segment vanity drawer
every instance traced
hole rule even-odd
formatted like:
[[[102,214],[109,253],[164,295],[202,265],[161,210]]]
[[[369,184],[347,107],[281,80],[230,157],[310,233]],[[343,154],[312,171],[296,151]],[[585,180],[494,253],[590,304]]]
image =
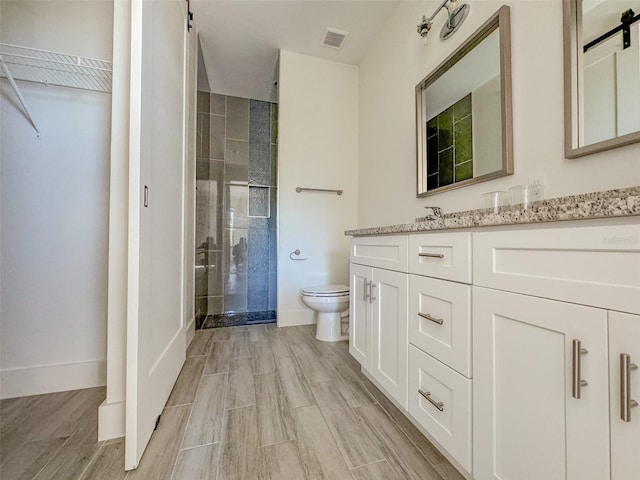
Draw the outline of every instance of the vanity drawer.
[[[407,273],[408,253],[408,237],[405,235],[389,236],[356,237],[352,239],[351,246],[350,261],[353,263],[403,272]]]
[[[409,349],[409,412],[413,417],[467,472],[471,472],[471,394],[472,388],[471,381],[411,345]]]
[[[475,285],[608,309],[640,314],[640,225],[536,229],[512,231],[481,232],[474,234],[474,275]]]
[[[471,286],[425,277],[410,275],[409,306],[409,342],[447,365],[466,377],[471,378]]]
[[[409,236],[409,273],[427,276],[471,284],[472,280],[471,267],[471,233],[430,233]]]

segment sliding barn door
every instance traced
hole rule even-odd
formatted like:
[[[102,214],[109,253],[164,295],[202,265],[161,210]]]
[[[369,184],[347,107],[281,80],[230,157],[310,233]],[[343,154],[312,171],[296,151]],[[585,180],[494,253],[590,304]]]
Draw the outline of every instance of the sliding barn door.
[[[131,0],[131,104],[130,133],[128,285],[125,468],[129,470],[137,467],[185,359],[185,328],[183,314],[183,276],[185,128],[185,58],[186,34],[184,0]]]

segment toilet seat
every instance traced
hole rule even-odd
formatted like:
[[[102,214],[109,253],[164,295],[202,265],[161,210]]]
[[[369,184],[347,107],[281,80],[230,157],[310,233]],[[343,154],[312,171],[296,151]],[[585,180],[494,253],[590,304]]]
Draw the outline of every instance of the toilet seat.
[[[349,295],[349,287],[345,285],[339,284],[331,284],[329,285],[324,285],[308,287],[302,290],[302,295],[312,297],[343,297]]]

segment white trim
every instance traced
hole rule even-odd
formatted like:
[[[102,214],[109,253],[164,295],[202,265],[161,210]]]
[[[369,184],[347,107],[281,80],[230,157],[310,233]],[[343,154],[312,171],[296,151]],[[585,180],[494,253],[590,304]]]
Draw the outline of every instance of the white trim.
[[[142,49],[143,39],[143,0],[130,0],[131,14],[129,108],[129,156],[128,235],[127,258],[128,267],[127,292],[126,374],[125,379],[126,390],[125,401],[125,470],[136,469],[144,448],[138,445],[138,388],[139,384],[138,371],[139,340],[138,336],[140,300],[140,269],[141,205],[141,171],[142,141],[141,137],[142,111],[142,80],[143,58]]]
[[[50,365],[13,369],[0,371],[0,398],[4,399],[88,388],[106,385],[106,360],[91,361],[66,364]]]
[[[314,313],[314,311],[309,309],[298,309],[300,310],[278,311],[277,314],[277,323],[278,327],[284,327],[302,325],[311,325],[316,323]]]
[[[194,337],[195,335],[195,319],[193,316],[188,322],[186,326],[186,335],[185,348],[187,348]]]
[[[113,63],[111,143],[110,171],[108,264],[107,317],[107,401],[111,404],[124,401],[126,392],[125,382],[126,374],[126,345],[128,274],[128,213],[129,177],[129,98],[131,7],[129,2],[115,1],[114,6]]]
[[[111,403],[107,403],[106,399],[99,407],[98,428],[98,441],[103,441],[117,438],[124,437],[125,433],[125,401]]]

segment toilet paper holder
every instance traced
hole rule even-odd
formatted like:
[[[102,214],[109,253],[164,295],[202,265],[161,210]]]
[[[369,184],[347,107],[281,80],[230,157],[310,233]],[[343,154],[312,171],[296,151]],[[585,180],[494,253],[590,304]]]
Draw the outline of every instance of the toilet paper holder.
[[[290,259],[294,261],[305,261],[307,260],[306,256],[305,258],[294,258],[294,254],[295,256],[299,256],[301,252],[299,249],[297,249],[290,253]]]

